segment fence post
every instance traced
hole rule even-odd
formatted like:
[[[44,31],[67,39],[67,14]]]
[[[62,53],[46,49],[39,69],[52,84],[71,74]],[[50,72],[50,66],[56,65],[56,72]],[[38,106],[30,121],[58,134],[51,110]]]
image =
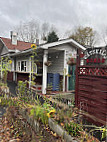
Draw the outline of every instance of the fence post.
[[[77,82],[79,81],[78,77],[79,79],[78,72],[79,74],[78,70],[79,72],[78,68],[80,64],[80,56],[81,50],[79,49],[77,49],[77,55],[76,68],[76,76],[75,89],[75,106],[78,106],[78,91],[79,85],[78,87],[79,83]]]

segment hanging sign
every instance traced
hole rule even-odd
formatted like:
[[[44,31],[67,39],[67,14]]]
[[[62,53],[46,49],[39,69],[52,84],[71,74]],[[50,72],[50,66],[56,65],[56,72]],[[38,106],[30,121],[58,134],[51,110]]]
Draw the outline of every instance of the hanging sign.
[[[104,64],[107,58],[107,48],[89,48],[85,51],[83,59],[84,57],[85,60],[86,64]]]

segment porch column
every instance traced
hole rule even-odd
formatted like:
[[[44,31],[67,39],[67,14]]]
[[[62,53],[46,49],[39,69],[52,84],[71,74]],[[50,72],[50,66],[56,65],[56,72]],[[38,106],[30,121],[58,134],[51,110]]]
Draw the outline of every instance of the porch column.
[[[48,56],[48,50],[44,50],[43,60],[43,71],[42,84],[42,94],[46,94],[47,82],[47,67],[44,63],[47,62]]]
[[[15,71],[13,71],[13,81],[16,81],[16,78]]]
[[[17,81],[15,79],[15,60],[13,58],[12,63],[12,67],[13,77],[13,81]]]
[[[64,64],[63,77],[63,92],[65,92],[65,82],[66,70],[66,49],[64,52]]]
[[[64,68],[64,69],[63,73],[64,71],[63,76],[63,92],[65,92],[65,80],[66,68]]]
[[[67,84],[66,88],[67,86],[66,90],[68,93],[69,88],[68,90],[69,85],[68,81],[69,77],[67,75]],[[68,69],[68,64],[67,67],[67,74],[69,74]]]
[[[30,56],[29,59],[29,90],[31,86],[31,81],[32,69],[32,62],[31,64],[32,60]]]

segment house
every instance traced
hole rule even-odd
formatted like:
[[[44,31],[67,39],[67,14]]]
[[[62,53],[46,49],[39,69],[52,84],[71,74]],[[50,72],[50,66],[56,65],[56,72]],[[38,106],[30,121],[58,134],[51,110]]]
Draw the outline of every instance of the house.
[[[75,65],[73,64],[68,64],[69,61],[72,57],[72,59],[76,59],[77,53],[77,49],[80,48],[81,50],[85,50],[85,47],[84,47],[72,39],[66,39],[55,42],[43,44],[38,45],[36,50],[37,54],[37,56],[35,56],[36,64],[36,68],[33,69],[33,72],[37,74],[36,79],[36,85],[37,87],[42,89],[42,94],[46,94],[47,87],[52,84],[52,89],[53,91],[60,90],[65,91],[69,91],[75,88]],[[13,32],[11,32],[11,39],[9,39],[1,37],[0,40],[0,55],[2,56],[6,56],[8,55],[11,59],[12,60],[11,71],[8,75],[8,80],[14,81],[17,82],[20,80],[30,80],[29,76],[31,72],[31,68],[32,64],[31,61],[31,57],[33,49],[31,47],[31,43],[20,41],[17,40],[17,34]]]

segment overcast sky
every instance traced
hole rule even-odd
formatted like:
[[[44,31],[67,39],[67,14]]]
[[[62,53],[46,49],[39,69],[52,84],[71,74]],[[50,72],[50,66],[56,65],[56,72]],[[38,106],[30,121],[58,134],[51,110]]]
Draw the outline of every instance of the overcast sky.
[[[63,38],[64,33],[69,30],[71,29],[72,30],[77,26],[89,26],[96,30],[100,33],[107,27],[107,0],[0,0],[0,36],[9,37],[10,35],[10,31],[14,29],[15,26],[19,25],[21,21],[24,22],[28,21],[32,19],[35,19],[41,22],[47,22],[56,26],[60,34]]]

